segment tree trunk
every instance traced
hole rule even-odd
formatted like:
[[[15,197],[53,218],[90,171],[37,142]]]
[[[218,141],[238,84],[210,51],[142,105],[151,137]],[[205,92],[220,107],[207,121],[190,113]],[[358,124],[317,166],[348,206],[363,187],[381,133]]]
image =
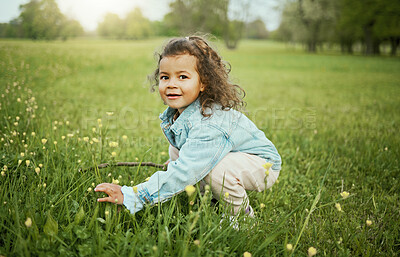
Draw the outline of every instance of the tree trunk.
[[[400,41],[400,37],[390,37],[391,49],[390,53],[392,57],[393,56],[396,56],[398,45],[399,47]]]

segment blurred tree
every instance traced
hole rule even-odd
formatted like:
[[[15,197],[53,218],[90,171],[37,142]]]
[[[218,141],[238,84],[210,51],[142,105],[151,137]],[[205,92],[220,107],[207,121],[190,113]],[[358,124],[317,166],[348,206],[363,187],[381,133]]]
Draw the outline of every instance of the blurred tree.
[[[32,0],[28,3],[20,6],[21,11],[20,18],[25,37],[33,39],[44,39],[51,40],[57,38],[64,21],[64,15],[60,11],[55,1],[55,0]]]
[[[250,1],[228,0],[222,0],[218,1],[212,0],[176,0],[170,3],[171,12],[165,15],[164,22],[168,31],[176,34],[177,35],[186,35],[196,33],[194,32],[210,33],[218,37],[223,37],[224,40],[227,47],[232,49],[236,47],[239,40],[242,38],[245,21],[242,17],[246,17],[247,12]],[[236,12],[230,12],[229,8],[232,1],[237,1],[238,11]],[[231,15],[228,17],[229,12]]]
[[[111,13],[107,13],[104,17],[103,21],[98,24],[97,30],[100,36],[111,38],[122,39],[124,36],[125,29],[124,28],[124,21],[116,14]]]
[[[33,39],[39,39],[54,40],[60,36],[64,39],[70,36],[74,36],[83,33],[83,30],[79,22],[71,20],[67,20],[65,16],[61,13],[55,0],[32,0],[26,4],[20,5],[21,12],[19,18],[10,22],[10,27],[14,30],[13,34]]]
[[[128,39],[140,39],[147,38],[153,34],[152,32],[152,28],[150,20],[143,16],[141,11],[139,8],[135,8],[134,10],[129,13],[128,14],[125,20],[125,30],[124,37]]]
[[[258,19],[246,24],[246,36],[247,38],[258,39],[267,39],[268,37],[268,32],[264,23],[261,19]]]
[[[62,26],[60,34],[63,40],[65,40],[70,37],[74,37],[81,36],[84,34],[84,30],[80,23],[76,20],[70,19],[71,20],[65,19]]]

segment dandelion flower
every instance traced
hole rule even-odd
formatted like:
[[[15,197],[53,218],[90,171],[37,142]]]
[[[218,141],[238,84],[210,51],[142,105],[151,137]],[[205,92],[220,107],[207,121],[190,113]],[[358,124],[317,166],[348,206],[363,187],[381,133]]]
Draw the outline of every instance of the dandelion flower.
[[[268,162],[264,164],[263,167],[267,170],[268,170],[272,167],[272,163]]]
[[[36,135],[35,132],[32,132],[31,135],[34,136]]]
[[[14,122],[14,126],[18,126],[19,123],[18,122]]]
[[[111,153],[112,157],[116,157],[117,153],[115,152],[113,152]]]
[[[53,145],[57,145],[57,141],[52,142],[55,144]]]
[[[57,126],[53,126],[53,130],[57,130]]]
[[[21,102],[21,98],[17,98],[17,102]]]
[[[265,173],[266,176],[269,176],[269,170],[266,170]]]
[[[223,195],[227,198],[229,197],[229,192],[227,192]]]
[[[20,119],[20,117],[18,116],[16,116],[16,121],[19,121]]]
[[[101,124],[102,122],[102,120],[101,119],[97,119],[98,124]]]
[[[192,185],[187,185],[185,188],[185,190],[188,196],[191,196],[195,191],[196,190],[194,186]]]
[[[4,176],[6,175],[5,171],[1,171],[1,176],[5,177]]]
[[[194,245],[199,246],[200,244],[200,240],[197,240],[197,239],[193,241]]]
[[[47,184],[45,183],[43,183],[43,187],[46,188]]]
[[[70,133],[66,135],[68,136],[67,137],[71,138],[75,135],[71,133]]]
[[[118,147],[118,142],[111,142],[110,141],[109,146],[113,148]]]
[[[32,222],[31,218],[28,217],[25,222],[25,226],[28,227],[28,228],[32,226]]]
[[[92,138],[92,141],[96,143],[98,143],[100,141],[96,138]]]
[[[246,252],[243,253],[243,257],[252,257],[252,254],[251,253],[246,251]]]
[[[317,254],[317,252],[316,248],[312,247],[311,246],[308,250],[308,256],[311,257]]]
[[[36,174],[39,175],[40,171],[40,169],[41,168],[37,167],[35,169]]]
[[[108,216],[109,215],[109,211],[105,211],[105,215]]]
[[[148,177],[144,180],[146,181],[149,181],[150,177]]]
[[[68,125],[71,123],[68,121],[66,121],[65,124]]]
[[[105,113],[109,116],[111,116],[115,113],[113,112],[107,112]]]
[[[26,160],[26,166],[29,166],[30,162],[30,160]]]
[[[63,136],[61,137],[63,141],[66,137],[64,136]]]
[[[339,194],[341,195],[343,199],[345,199],[350,195],[347,191],[343,191],[343,192]]]
[[[43,166],[43,164],[39,164],[39,167],[42,168]]]
[[[122,139],[126,141],[128,138],[125,134],[124,136],[123,134]]]
[[[47,140],[47,139],[44,138],[41,140],[42,144],[46,144]]]
[[[14,130],[12,133],[13,136],[16,136],[17,134],[16,130],[15,132]]]
[[[5,170],[6,172],[8,168],[5,164],[3,167],[4,172]]]
[[[292,251],[293,249],[293,245],[289,243],[289,244],[286,245],[286,249],[289,251]]]
[[[265,204],[261,203],[260,206],[261,209],[265,208]]]
[[[119,180],[117,179],[112,179],[112,184],[117,184],[118,185],[119,184]]]
[[[92,188],[90,186],[87,190],[87,192],[91,192],[92,190]]]
[[[138,189],[137,186],[133,186],[132,188],[133,188],[134,193],[138,193]],[[131,182],[133,182],[132,180]]]
[[[22,162],[22,160],[18,160],[18,164],[19,166]]]
[[[21,157],[24,157],[25,155],[22,151],[20,154]]]
[[[89,137],[83,137],[83,141],[88,142],[89,141]]]
[[[335,207],[340,213],[342,210],[340,203],[336,203],[335,206]]]
[[[372,225],[372,221],[368,219],[367,221],[366,219],[366,224],[367,226],[371,226]]]

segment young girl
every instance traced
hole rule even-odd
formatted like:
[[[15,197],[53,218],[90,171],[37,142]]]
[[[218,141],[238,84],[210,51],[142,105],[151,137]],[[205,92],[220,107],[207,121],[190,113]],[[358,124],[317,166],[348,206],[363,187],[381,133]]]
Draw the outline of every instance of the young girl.
[[[281,159],[275,147],[255,125],[243,114],[237,110],[244,105],[241,95],[244,91],[238,86],[231,83],[228,78],[229,70],[217,52],[213,50],[205,40],[200,37],[194,36],[183,38],[177,38],[169,41],[159,56],[158,66],[154,73],[153,79],[158,87],[161,98],[168,107],[160,116],[162,129],[170,145],[169,150],[170,159],[166,171],[159,171],[153,174],[148,181],[132,187],[104,183],[100,184],[94,190],[98,192],[105,192],[108,196],[97,200],[101,202],[109,202],[123,204],[133,213],[140,211],[146,205],[150,205],[167,200],[184,190],[186,186],[195,184],[201,181],[210,186],[214,198],[226,201],[232,206],[232,214],[236,215],[240,210],[244,210],[248,215],[253,216],[253,212],[247,197],[246,190],[262,191],[272,186],[278,177],[281,166]],[[266,172],[268,168],[272,165],[270,172]]]

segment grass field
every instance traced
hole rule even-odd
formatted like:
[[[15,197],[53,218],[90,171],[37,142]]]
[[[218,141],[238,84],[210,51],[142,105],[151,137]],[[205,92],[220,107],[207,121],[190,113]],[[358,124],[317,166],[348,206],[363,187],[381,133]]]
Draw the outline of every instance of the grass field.
[[[247,114],[276,146],[284,160],[279,183],[263,193],[249,192],[251,204],[256,212],[256,222],[242,219],[239,232],[224,222],[220,224],[224,206],[211,204],[210,196],[197,193],[194,206],[190,205],[188,196],[182,194],[161,205],[147,208],[133,216],[124,207],[96,202],[99,195],[92,190],[98,183],[118,180],[121,185],[141,183],[157,169],[148,167],[132,168],[115,167],[80,173],[79,167],[90,167],[104,162],[127,161],[151,161],[159,164],[167,160],[167,143],[159,127],[158,115],[165,107],[156,92],[151,94],[145,77],[155,68],[154,50],[159,49],[164,40],[146,41],[80,41],[56,42],[0,41],[0,138],[0,161],[2,172],[0,178],[0,255],[15,256],[243,256],[246,251],[254,256],[307,256],[309,247],[315,247],[318,256],[394,256],[400,254],[399,144],[400,116],[400,58],[345,56],[332,53],[312,55],[271,42],[257,41],[243,41],[237,51],[229,51],[216,42],[220,53],[232,66],[231,78],[246,90]],[[109,142],[119,142],[118,147],[110,148]],[[341,195],[344,191],[350,193],[347,198]]]

